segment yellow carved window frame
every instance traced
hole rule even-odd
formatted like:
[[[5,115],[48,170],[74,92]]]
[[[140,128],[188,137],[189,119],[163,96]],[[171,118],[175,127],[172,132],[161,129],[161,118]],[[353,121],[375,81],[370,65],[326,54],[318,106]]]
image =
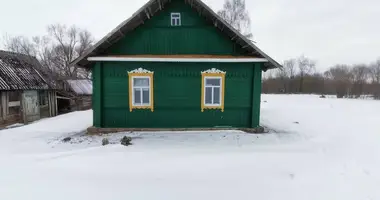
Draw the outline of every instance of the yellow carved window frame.
[[[201,103],[201,110],[203,113],[205,109],[219,109],[223,112],[224,112],[224,108],[225,90],[225,76],[226,72],[221,71],[214,68],[213,69],[202,72],[202,76]],[[205,94],[206,90],[205,91],[206,85],[206,79],[209,78],[220,78],[221,82],[220,91],[221,92],[220,99],[220,104],[218,105],[207,105],[206,102]]]
[[[153,72],[146,70],[141,69],[143,68],[139,68],[139,69],[128,72],[129,84],[129,105],[130,111],[131,113],[133,109],[150,109],[153,113],[154,109],[154,85]],[[133,78],[144,77],[149,78],[149,95],[150,100],[149,105],[141,105],[143,106],[133,104],[134,98],[133,100],[134,95],[133,94],[134,90],[133,83]]]

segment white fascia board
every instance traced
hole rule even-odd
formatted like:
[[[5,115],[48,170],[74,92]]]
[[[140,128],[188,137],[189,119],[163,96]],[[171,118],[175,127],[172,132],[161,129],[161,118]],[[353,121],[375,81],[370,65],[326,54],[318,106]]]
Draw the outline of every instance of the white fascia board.
[[[243,63],[262,62],[268,62],[268,60],[263,58],[160,58],[154,57],[148,58],[150,57],[90,57],[89,56],[88,61],[110,61],[131,62],[212,62],[233,63]]]

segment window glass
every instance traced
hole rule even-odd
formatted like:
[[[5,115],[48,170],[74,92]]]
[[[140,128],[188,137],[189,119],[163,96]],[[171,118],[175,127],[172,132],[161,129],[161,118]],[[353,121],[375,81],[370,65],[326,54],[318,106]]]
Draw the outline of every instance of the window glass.
[[[206,78],[206,86],[220,86],[220,79],[218,78]]]
[[[141,104],[141,89],[134,89],[134,103],[137,104]]]
[[[220,91],[221,93],[220,87],[215,87],[213,92],[213,104],[220,104],[220,93],[221,95]]]
[[[142,97],[143,100],[143,104],[149,104],[149,100],[150,102],[149,97],[149,89],[147,88],[145,88],[141,91],[143,91],[142,95],[143,99]]]
[[[138,106],[149,105],[150,103],[150,81],[149,77],[134,77],[133,80],[133,96],[134,94],[133,101],[133,105]]]
[[[135,87],[142,86],[149,87],[149,78],[134,78],[134,85]]]
[[[212,77],[205,77],[205,84],[204,89],[205,93],[204,100],[205,104],[210,105],[219,106],[221,103],[221,78],[217,77],[218,78]]]
[[[208,104],[212,104],[212,88],[210,87],[206,87],[205,94],[205,103]]]

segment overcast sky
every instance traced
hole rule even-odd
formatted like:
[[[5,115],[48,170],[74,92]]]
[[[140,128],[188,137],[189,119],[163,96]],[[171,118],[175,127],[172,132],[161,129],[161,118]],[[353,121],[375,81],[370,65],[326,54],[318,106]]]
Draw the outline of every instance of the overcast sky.
[[[362,0],[358,1],[346,0],[245,0],[251,17],[254,39],[261,49],[279,62],[292,57],[296,57],[302,54],[317,60],[317,69],[323,70],[332,65],[339,63],[345,63],[350,64],[371,62],[380,57],[380,0]],[[129,17],[148,0],[35,0],[31,1],[27,0],[0,0],[1,9],[0,16],[0,34],[35,36],[45,34],[47,25],[54,23],[74,24],[87,29],[99,40],[120,23]],[[202,0],[216,11],[222,7],[223,0]]]

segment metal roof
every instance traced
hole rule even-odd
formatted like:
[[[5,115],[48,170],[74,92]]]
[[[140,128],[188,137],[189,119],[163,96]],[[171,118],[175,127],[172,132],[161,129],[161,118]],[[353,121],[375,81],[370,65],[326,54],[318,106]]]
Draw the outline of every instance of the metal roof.
[[[150,0],[141,8],[128,19],[123,22],[98,42],[91,48],[82,55],[72,62],[72,65],[76,65],[87,68],[90,67],[91,62],[86,59],[92,56],[100,55],[104,52],[115,43],[125,36],[128,32],[132,31],[137,27],[144,23],[144,21],[149,19],[158,12],[163,9],[164,6],[172,0]],[[240,33],[230,25],[217,14],[209,7],[200,0],[182,0],[191,6],[196,9],[199,14],[204,16],[208,20],[216,27],[225,34],[229,36],[229,37],[243,48],[247,50],[252,56],[256,56],[260,58],[264,58],[268,60],[265,64],[265,69],[263,70],[274,68],[281,68],[282,66],[277,62],[266,54],[248,39]]]
[[[32,57],[22,54],[0,50],[0,90],[39,90],[52,89],[43,77],[42,77],[40,72],[36,69],[41,67],[40,63],[38,62],[36,58]]]
[[[66,80],[66,81],[70,87],[72,91],[78,95],[92,95],[92,81],[90,80],[84,79],[82,80]]]

